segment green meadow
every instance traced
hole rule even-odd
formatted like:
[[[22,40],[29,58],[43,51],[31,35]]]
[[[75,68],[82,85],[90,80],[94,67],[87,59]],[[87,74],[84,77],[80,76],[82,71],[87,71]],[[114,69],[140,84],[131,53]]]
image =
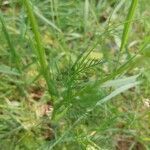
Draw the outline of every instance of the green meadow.
[[[19,0],[0,0],[0,149],[3,150],[150,150],[150,18],[150,0]]]

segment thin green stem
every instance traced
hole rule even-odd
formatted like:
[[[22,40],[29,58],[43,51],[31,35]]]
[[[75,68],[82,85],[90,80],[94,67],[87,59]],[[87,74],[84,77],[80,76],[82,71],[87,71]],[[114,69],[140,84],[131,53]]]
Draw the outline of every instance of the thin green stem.
[[[120,51],[122,51],[127,43],[129,35],[129,31],[131,27],[133,18],[135,13],[136,8],[138,3],[138,0],[132,0],[129,10],[126,20],[126,22],[124,24],[124,28],[121,43]]]
[[[47,84],[49,93],[51,96],[52,92],[51,94],[51,89],[52,85],[51,87],[50,75],[48,67],[48,65],[45,52],[44,48],[42,44],[42,40],[40,35],[38,25],[33,12],[31,5],[29,1],[30,0],[24,0],[24,4],[26,8],[29,20],[30,20],[31,25],[34,36],[36,43],[36,52],[40,66],[40,69],[44,77]]]

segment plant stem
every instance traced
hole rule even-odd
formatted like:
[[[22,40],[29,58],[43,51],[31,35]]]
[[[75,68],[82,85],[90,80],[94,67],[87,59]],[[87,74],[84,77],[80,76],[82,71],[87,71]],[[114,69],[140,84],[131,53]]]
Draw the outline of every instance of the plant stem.
[[[42,73],[44,78],[45,78],[46,83],[48,87],[48,91],[50,95],[52,94],[51,91],[51,86],[50,75],[48,67],[48,65],[45,52],[44,48],[42,44],[42,40],[40,35],[38,25],[34,15],[33,12],[31,5],[29,1],[30,0],[24,0],[24,4],[26,8],[27,12],[31,25],[34,36],[36,43],[36,48],[37,46],[36,52],[40,66],[40,69]]]
[[[122,37],[120,51],[122,51],[127,43],[129,35],[129,31],[132,24],[132,22],[135,12],[137,6],[138,0],[132,0],[129,10],[126,20],[124,24],[124,28]]]

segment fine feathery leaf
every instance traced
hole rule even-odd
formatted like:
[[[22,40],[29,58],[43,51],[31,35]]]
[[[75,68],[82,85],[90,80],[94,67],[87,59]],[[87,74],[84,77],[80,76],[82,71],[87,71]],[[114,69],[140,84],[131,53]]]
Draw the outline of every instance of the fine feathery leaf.
[[[68,135],[71,130],[86,117],[87,117],[90,112],[91,112],[96,108],[101,105],[106,103],[116,96],[123,92],[127,91],[127,90],[132,88],[140,84],[140,82],[136,81],[137,82],[127,84],[120,87],[115,90],[107,96],[97,102],[96,105],[86,112],[73,123],[72,126],[57,139],[56,142],[53,143],[49,148],[50,150],[52,149],[63,140],[64,137]]]

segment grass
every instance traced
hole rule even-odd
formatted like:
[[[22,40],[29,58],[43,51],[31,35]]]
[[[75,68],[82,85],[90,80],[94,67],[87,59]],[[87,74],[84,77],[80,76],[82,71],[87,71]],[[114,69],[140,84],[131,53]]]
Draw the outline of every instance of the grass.
[[[26,7],[29,19],[31,23],[32,31],[33,29],[34,36],[36,43],[36,50],[37,60],[39,60],[41,73],[42,73],[44,77],[48,87],[49,94],[53,94],[51,92],[51,89],[53,89],[53,86],[51,85],[50,74],[49,72],[47,60],[44,48],[42,45],[41,39],[37,23],[34,16],[32,9],[34,9],[31,6],[29,1],[27,0],[25,0],[24,3],[25,7]]]
[[[0,105],[0,145],[2,150],[21,149],[49,149],[64,150],[73,149],[97,150],[106,149],[110,150],[115,149],[121,150],[132,149],[137,149],[146,150],[150,149],[149,113],[150,101],[149,99],[150,83],[149,53],[150,49],[149,45],[150,41],[149,31],[150,27],[149,14],[149,2],[146,0],[119,1],[115,0],[110,1],[84,0],[68,1],[50,0],[38,1],[31,0],[15,1],[5,1],[0,3],[0,33],[1,37],[0,44]]]
[[[124,28],[121,42],[121,46],[120,50],[122,51],[124,48],[127,42],[128,38],[129,31],[131,24],[132,19],[133,21],[133,17],[135,13],[135,12],[138,2],[138,0],[134,0],[131,2],[131,6],[130,6],[128,14],[126,19],[126,23],[124,24]]]

